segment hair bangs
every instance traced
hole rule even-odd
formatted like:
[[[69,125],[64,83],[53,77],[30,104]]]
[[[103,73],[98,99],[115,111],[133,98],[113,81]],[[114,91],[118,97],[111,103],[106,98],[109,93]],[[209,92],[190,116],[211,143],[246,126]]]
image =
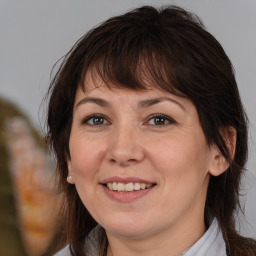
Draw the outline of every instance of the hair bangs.
[[[175,61],[172,61],[170,57],[170,49],[166,50],[167,46],[167,42],[163,40],[161,35],[156,35],[147,31],[145,33],[132,36],[128,34],[122,35],[121,31],[116,35],[111,35],[109,39],[105,37],[105,43],[92,47],[91,53],[87,55],[81,74],[81,79],[80,83],[84,91],[86,91],[86,76],[90,74],[95,87],[101,86],[103,85],[112,88],[128,89],[142,91],[154,88],[166,91],[166,92],[181,96],[186,96],[178,88],[180,83],[176,79],[176,75],[172,71],[176,72],[179,68],[176,67]],[[99,78],[104,83],[97,84],[95,80]],[[162,41],[162,45],[159,46],[159,41]],[[170,46],[168,42],[168,48],[170,48]]]

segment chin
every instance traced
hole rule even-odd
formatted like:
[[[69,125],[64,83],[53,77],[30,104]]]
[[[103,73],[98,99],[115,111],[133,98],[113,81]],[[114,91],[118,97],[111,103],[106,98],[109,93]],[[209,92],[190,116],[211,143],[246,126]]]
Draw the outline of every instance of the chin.
[[[115,218],[109,219],[104,223],[107,225],[102,225],[105,229],[107,233],[120,237],[131,238],[141,238],[145,236],[149,231],[150,227],[150,223],[145,222],[145,218],[143,222],[143,218],[142,217],[134,219],[135,218],[127,218],[123,219],[117,217]]]
[[[146,228],[141,228],[135,227],[137,228],[125,227],[110,227],[107,229],[105,229],[107,234],[110,234],[117,237],[120,237],[128,239],[137,239],[142,238],[146,236],[148,232],[144,229]]]

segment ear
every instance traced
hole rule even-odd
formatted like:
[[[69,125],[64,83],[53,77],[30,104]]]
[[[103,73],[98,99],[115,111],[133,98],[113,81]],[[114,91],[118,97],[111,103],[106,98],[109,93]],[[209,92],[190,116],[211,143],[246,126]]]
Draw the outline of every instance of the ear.
[[[72,170],[72,169],[71,161],[69,160],[67,160],[68,170],[67,182],[71,184],[74,184],[75,182],[74,178],[74,174]]]
[[[225,158],[215,144],[212,148],[213,153],[213,157],[210,168],[209,169],[209,173],[214,176],[218,176],[223,173],[229,168],[230,164]],[[221,129],[221,134],[226,145],[228,149],[230,157],[233,160],[235,153],[237,134],[236,129],[230,126],[229,126]]]

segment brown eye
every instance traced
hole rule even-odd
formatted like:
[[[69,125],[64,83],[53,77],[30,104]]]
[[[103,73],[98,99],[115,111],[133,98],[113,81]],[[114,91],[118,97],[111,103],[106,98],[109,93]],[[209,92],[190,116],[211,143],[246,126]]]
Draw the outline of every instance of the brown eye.
[[[158,115],[151,116],[151,117],[148,121],[148,123],[149,125],[162,126],[176,123],[172,118],[162,114],[156,114]]]
[[[100,117],[94,117],[96,118],[92,118],[92,121],[93,125],[100,125],[104,124],[104,118]]]
[[[166,124],[166,120],[167,122],[166,118],[162,117],[158,117],[154,118],[154,124],[157,125],[162,125]]]
[[[92,126],[96,126],[108,124],[109,123],[104,116],[100,115],[92,115],[88,117],[81,123],[86,124]]]

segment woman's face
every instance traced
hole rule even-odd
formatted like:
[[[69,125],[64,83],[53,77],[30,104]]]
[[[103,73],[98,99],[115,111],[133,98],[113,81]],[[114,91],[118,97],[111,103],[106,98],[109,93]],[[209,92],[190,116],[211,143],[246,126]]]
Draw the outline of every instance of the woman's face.
[[[207,145],[194,104],[188,99],[182,98],[157,89],[151,89],[141,92],[124,89],[108,89],[100,79],[87,75],[85,82],[86,86],[86,93],[79,86],[76,95],[73,113],[73,120],[69,144],[71,157],[68,161],[70,179],[69,183],[74,183],[81,199],[88,210],[98,223],[104,227],[108,235],[130,238],[143,238],[164,232],[176,234],[189,228],[196,229],[204,225],[203,218],[205,201],[209,179],[209,172],[214,165],[216,150]]]

